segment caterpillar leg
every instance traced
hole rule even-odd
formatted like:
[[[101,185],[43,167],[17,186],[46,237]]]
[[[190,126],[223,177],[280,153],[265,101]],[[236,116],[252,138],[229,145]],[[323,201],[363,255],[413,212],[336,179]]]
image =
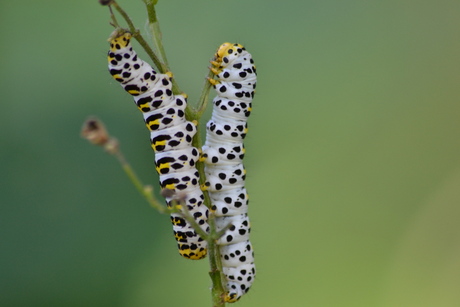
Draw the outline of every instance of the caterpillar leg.
[[[200,186],[201,191],[207,191],[209,189],[210,185],[210,184],[211,183],[207,182],[201,185]]]
[[[214,67],[209,67],[210,70],[216,75],[218,75],[221,71],[222,73],[222,69],[218,69]]]
[[[211,78],[207,78],[207,79],[211,85],[215,86],[221,83],[217,80]]]
[[[214,66],[219,68],[221,66],[221,62],[214,61],[210,61],[210,63]]]
[[[202,162],[203,162],[207,159],[208,155],[206,154],[201,154],[199,160],[197,161]]]

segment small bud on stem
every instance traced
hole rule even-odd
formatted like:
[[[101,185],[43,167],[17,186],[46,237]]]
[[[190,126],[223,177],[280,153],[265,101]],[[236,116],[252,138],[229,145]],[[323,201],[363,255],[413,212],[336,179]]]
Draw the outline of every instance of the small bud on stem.
[[[103,6],[109,5],[111,4],[113,0],[99,0],[99,3]]]
[[[91,143],[95,145],[102,146],[107,152],[111,154],[115,154],[119,152],[119,145],[118,141],[114,138],[110,137],[103,123],[98,118],[92,117],[85,121],[82,127],[81,136],[86,139]]]

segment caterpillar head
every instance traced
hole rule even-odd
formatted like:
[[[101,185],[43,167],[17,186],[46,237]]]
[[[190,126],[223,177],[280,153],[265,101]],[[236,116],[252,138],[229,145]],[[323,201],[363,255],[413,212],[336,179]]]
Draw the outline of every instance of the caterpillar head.
[[[225,67],[230,63],[234,61],[245,49],[242,45],[238,44],[234,44],[226,42],[221,45],[218,49],[215,55],[215,62],[220,64],[219,66]]]
[[[115,52],[121,49],[125,48],[130,44],[130,40],[132,36],[131,32],[126,32],[118,29],[113,32],[112,33],[109,38],[110,46],[110,51]]]

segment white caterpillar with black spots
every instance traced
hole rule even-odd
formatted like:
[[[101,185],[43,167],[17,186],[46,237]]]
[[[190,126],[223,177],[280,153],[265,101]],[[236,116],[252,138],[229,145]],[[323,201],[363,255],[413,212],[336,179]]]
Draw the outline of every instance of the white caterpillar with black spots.
[[[204,186],[208,191],[211,201],[211,211],[215,214],[217,230],[222,230],[231,225],[217,242],[219,246],[224,274],[226,278],[225,302],[237,302],[250,288],[256,275],[252,245],[249,240],[250,226],[248,215],[248,197],[245,187],[246,171],[242,162],[245,152],[243,141],[247,132],[247,121],[252,109],[251,103],[254,95],[256,84],[256,70],[251,55],[239,44],[224,43],[218,49],[213,60],[211,69],[218,79],[208,79],[216,90],[217,95],[213,101],[213,109],[212,116],[207,125],[206,142],[202,149],[202,160],[205,164],[206,182]]]
[[[181,196],[190,213],[205,232],[210,231],[207,223],[208,215],[208,209],[204,204],[204,197],[199,184],[199,175],[196,167],[196,163],[200,157],[198,149],[190,145],[197,130],[195,124],[186,120],[184,111],[187,103],[185,95],[172,95],[172,73],[161,74],[156,72],[149,64],[138,58],[130,43],[131,33],[116,29],[109,39],[110,43],[110,50],[108,54],[108,62],[109,70],[114,79],[119,82],[127,92],[133,96],[138,107],[143,114],[145,123],[150,132],[152,148],[155,152],[155,159],[156,169],[159,175],[161,188],[173,190],[175,197]],[[193,228],[180,213],[173,213],[171,217],[175,237],[177,241],[180,255],[189,259],[203,259],[207,253],[207,242],[201,238]],[[172,206],[172,197],[166,197],[167,205]]]

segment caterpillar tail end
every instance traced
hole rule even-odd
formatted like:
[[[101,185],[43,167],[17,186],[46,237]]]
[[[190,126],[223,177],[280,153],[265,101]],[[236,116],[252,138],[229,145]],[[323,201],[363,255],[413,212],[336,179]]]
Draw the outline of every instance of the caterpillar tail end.
[[[230,293],[228,292],[225,294],[224,301],[228,303],[233,303],[238,301],[240,297],[238,297],[237,293]]]
[[[206,257],[207,253],[207,249],[206,248],[202,248],[198,249],[199,248],[193,249],[191,245],[179,243],[178,245],[179,253],[182,257],[192,260],[200,260]]]
[[[207,191],[209,189],[210,185],[210,184],[211,183],[207,182],[203,184],[201,186],[200,184],[200,189],[203,191]]]

